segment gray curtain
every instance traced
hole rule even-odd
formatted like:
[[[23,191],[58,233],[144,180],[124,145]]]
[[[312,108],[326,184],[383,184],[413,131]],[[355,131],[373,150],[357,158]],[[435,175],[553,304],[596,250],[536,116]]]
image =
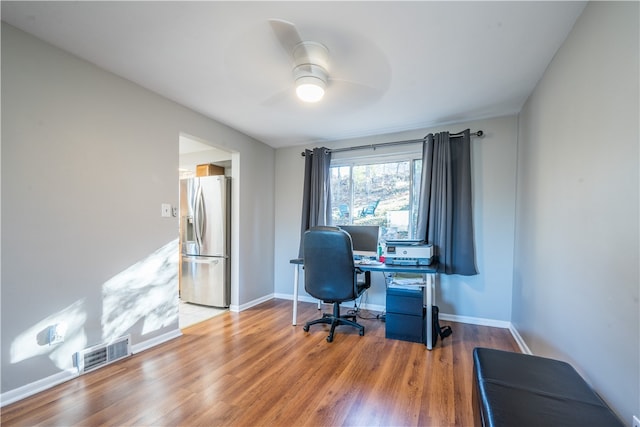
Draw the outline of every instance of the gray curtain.
[[[461,132],[463,137],[450,138],[449,132],[427,135],[423,144],[422,169],[417,230],[417,236],[433,244],[440,263],[440,271],[447,274],[473,275],[478,274],[476,266],[472,211],[470,129]]]
[[[306,230],[315,226],[326,225],[330,225],[331,221],[330,169],[331,155],[330,151],[326,147],[322,147],[311,150],[305,150],[305,160],[304,183],[300,242],[299,247],[299,257],[302,257],[302,236]]]

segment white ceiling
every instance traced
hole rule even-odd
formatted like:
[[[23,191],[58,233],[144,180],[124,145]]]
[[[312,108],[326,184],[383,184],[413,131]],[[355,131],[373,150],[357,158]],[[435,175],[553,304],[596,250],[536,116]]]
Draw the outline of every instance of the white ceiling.
[[[416,129],[457,122],[517,113],[571,29],[586,3],[577,1],[533,2],[447,2],[425,1],[288,2],[198,1],[84,2],[19,2],[1,1],[2,20],[138,84],[275,147],[288,146]],[[329,47],[329,82],[325,99],[317,104],[304,104],[293,97],[292,62],[273,32],[268,20],[276,18],[294,23],[302,39],[320,42]]]

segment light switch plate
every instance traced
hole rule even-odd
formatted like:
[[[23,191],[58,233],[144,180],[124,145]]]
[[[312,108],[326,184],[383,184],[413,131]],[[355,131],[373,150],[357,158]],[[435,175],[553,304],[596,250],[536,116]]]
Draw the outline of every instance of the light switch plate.
[[[169,204],[163,203],[161,206],[161,216],[164,217],[170,217],[172,216],[171,211],[171,205]]]

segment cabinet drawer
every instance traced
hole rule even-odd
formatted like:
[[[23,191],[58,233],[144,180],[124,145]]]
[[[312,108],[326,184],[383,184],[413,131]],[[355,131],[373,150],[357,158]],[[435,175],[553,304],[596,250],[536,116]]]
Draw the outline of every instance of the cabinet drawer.
[[[385,333],[385,337],[388,339],[395,339],[413,342],[424,343],[424,316],[417,316],[391,313],[387,312],[386,316]]]
[[[421,317],[423,312],[423,299],[422,288],[411,289],[401,288],[388,288],[386,295],[386,309],[387,313],[392,313],[413,315]]]

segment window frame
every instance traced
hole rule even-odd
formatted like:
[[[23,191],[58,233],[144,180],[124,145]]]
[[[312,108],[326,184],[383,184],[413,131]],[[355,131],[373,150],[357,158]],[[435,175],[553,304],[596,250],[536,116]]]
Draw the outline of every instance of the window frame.
[[[415,187],[420,185],[419,178],[415,176],[416,162],[422,162],[422,156],[421,145],[417,144],[417,149],[391,153],[380,153],[359,155],[355,155],[351,152],[345,153],[336,153],[332,158],[330,168],[348,166],[349,170],[350,192],[349,197],[350,209],[353,210],[355,196],[353,178],[353,168],[357,166],[363,166],[375,164],[401,162],[409,162],[409,196],[410,200],[409,205],[409,237],[414,238],[416,227],[415,219],[419,203],[415,196],[420,190]],[[350,215],[348,224],[353,224],[354,215]]]

